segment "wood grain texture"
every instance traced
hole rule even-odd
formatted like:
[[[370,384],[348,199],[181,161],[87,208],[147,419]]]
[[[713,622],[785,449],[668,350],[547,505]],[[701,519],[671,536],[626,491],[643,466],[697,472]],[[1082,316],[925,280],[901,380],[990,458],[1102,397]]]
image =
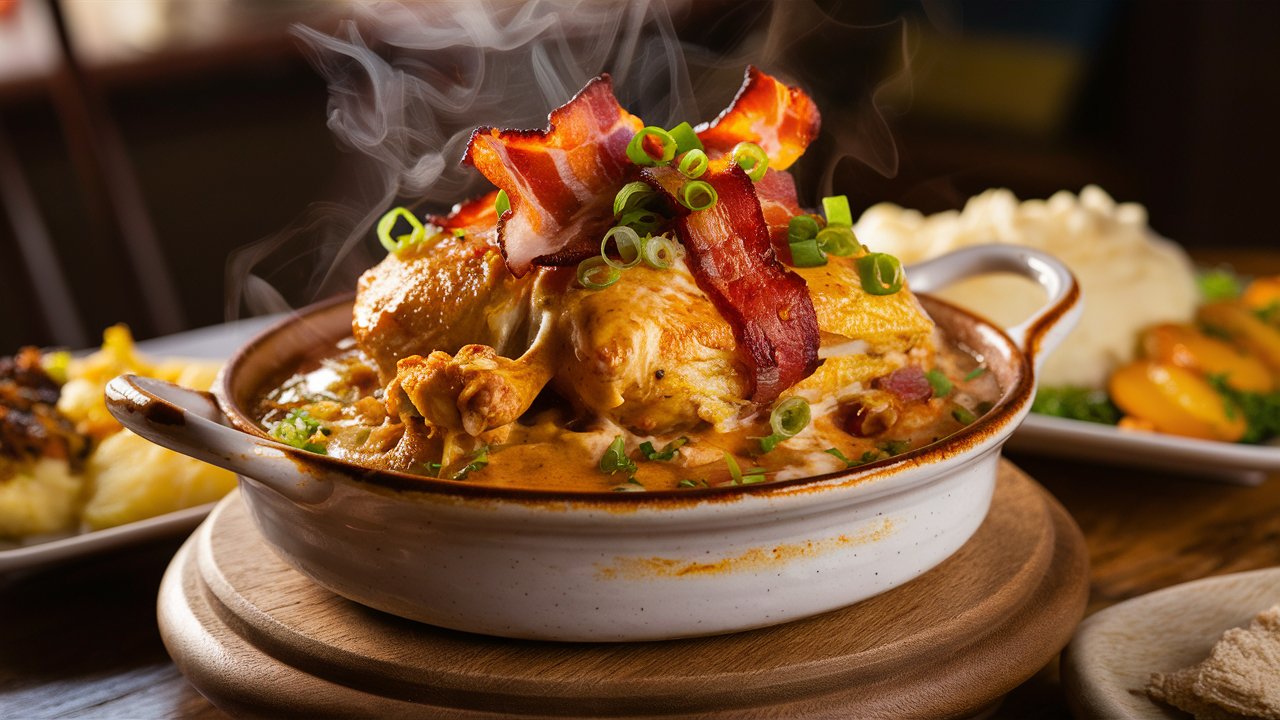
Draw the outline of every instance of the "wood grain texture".
[[[169,650],[193,684],[220,706],[237,714],[313,716],[317,714],[442,717],[518,716],[707,717],[965,717],[989,705],[1055,657],[1081,616],[1086,596],[1087,568],[1083,538],[1060,506],[1027,477],[1005,463],[989,517],[971,541],[946,563],[907,585],[850,608],[782,626],[724,636],[655,643],[572,644],[506,640],[438,629],[367,609],[320,589],[274,556],[258,536],[238,497],[228,498],[178,555],[160,592],[160,626]]]

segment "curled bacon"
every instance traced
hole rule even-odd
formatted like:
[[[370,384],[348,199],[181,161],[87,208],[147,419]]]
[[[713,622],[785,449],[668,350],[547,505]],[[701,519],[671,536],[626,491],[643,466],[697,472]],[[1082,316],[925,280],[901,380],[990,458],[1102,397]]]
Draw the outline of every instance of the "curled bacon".
[[[818,134],[821,118],[816,104],[802,89],[788,86],[753,66],[748,66],[743,84],[731,105],[714,120],[698,126],[696,132],[708,152],[728,153],[738,142],[749,141],[758,144],[770,159],[770,169],[784,170],[795,162]]]
[[[635,175],[637,168],[626,156],[626,146],[643,124],[618,104],[608,75],[602,75],[589,82],[573,99],[550,114],[546,130],[501,130],[489,127],[478,128],[472,135],[462,162],[473,165],[492,183],[507,193],[511,208],[498,222],[498,236],[508,267],[517,278],[525,275],[533,264],[548,265],[572,264],[599,252],[599,239],[613,223],[612,200],[619,187]]]
[[[788,229],[791,218],[803,213],[798,203],[794,181],[789,173],[769,169],[760,181],[755,183],[755,190],[775,253],[784,261],[791,261],[788,237]]]
[[[819,328],[814,307],[804,280],[780,264],[772,251],[769,235],[753,183],[740,167],[724,162],[715,162],[700,179],[711,184],[719,196],[714,207],[690,213],[674,199],[686,178],[676,169],[669,167],[648,168],[640,176],[653,187],[666,194],[680,212],[673,225],[688,254],[689,266],[695,280],[733,329],[740,354],[752,370],[752,401],[759,403],[770,403],[784,390],[808,376],[818,367]]]
[[[461,230],[468,234],[478,234],[493,230],[498,220],[496,209],[497,191],[495,190],[478,197],[465,201],[454,206],[448,215],[434,215],[427,218],[429,222],[444,230],[452,231]]]

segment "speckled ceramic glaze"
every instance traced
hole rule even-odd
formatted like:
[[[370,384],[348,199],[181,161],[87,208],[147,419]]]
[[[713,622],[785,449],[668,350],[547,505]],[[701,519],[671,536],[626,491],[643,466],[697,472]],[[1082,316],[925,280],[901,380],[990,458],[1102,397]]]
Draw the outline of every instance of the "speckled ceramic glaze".
[[[971,248],[909,269],[912,290],[926,292],[962,278],[989,272],[1014,272],[1033,278],[1046,289],[1049,300],[1039,314],[1007,332],[944,303],[922,296],[922,304],[949,335],[980,354],[1001,385],[1002,398],[987,416],[941,443],[847,471],[809,478],[746,486],[637,493],[578,493],[498,488],[371,470],[278,444],[254,425],[247,411],[283,368],[289,368],[350,334],[350,301],[318,305],[264,332],[234,356],[223,372],[216,404],[211,397],[153,380],[126,376],[113,380],[107,390],[111,411],[127,426],[152,441],[239,472],[243,497],[266,540],[289,563],[327,589],[365,605],[433,625],[506,637],[572,641],[639,641],[722,633],[779,623],[843,607],[909,581],[949,557],[975,532],[989,508],[1001,445],[1030,409],[1038,362],[1070,329],[1079,314],[1078,290],[1068,270],[1047,255],[1010,245]]]

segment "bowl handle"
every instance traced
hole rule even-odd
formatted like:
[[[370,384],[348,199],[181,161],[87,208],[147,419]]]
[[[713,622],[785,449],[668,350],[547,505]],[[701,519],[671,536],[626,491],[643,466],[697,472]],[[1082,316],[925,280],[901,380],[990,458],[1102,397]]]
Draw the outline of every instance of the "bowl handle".
[[[1018,274],[1034,281],[1044,289],[1047,295],[1045,304],[1024,321],[1005,331],[1032,362],[1038,375],[1048,354],[1058,346],[1079,320],[1082,308],[1078,285],[1070,270],[1060,261],[1046,253],[1026,247],[1002,244],[989,244],[963,249],[905,268],[912,291],[933,292],[957,281],[986,274],[1004,272]]]
[[[111,379],[105,389],[107,406],[112,415],[127,428],[146,439],[164,447],[257,480],[297,503],[310,504],[322,502],[332,494],[332,479],[328,477],[329,471],[303,451],[272,441],[250,435],[225,424],[225,418],[211,394],[192,390],[157,379],[127,374]]]

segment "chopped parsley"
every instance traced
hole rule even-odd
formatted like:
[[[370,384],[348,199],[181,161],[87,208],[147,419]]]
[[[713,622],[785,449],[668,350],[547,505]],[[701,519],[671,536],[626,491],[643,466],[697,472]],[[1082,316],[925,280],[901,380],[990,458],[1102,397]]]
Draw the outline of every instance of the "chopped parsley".
[[[486,445],[483,445],[471,454],[469,462],[450,476],[451,480],[464,480],[472,473],[480,470],[487,466],[490,447]]]
[[[623,436],[619,435],[612,441],[599,461],[598,466],[601,472],[611,475],[619,471],[624,472],[629,478],[634,476],[638,468],[635,462],[626,455],[625,442]]]

